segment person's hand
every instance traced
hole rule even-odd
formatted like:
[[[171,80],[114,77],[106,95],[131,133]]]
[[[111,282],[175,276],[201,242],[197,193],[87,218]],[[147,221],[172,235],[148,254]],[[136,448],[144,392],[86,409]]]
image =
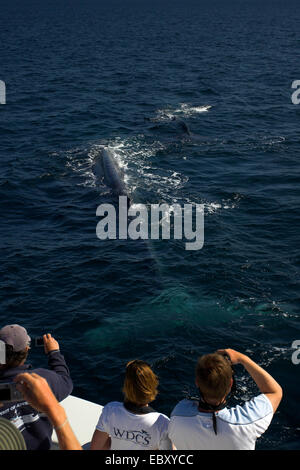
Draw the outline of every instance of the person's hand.
[[[59,405],[57,400],[49,386],[46,380],[42,377],[35,373],[30,374],[28,373],[21,373],[14,378],[14,382],[16,382],[16,387],[22,394],[27,402],[35,409],[40,412],[49,413],[49,411],[54,409]]]
[[[230,360],[233,365],[241,363],[244,356],[244,355],[239,352],[232,349],[220,349],[216,351],[218,352],[217,353],[224,355],[228,355],[230,359]]]
[[[45,413],[56,430],[56,432],[68,422],[65,410],[64,409],[57,400],[47,382],[44,378],[35,373],[30,374],[28,373],[20,373],[13,379],[16,384],[16,387],[22,394],[27,402],[35,409],[40,412]],[[68,433],[71,437],[71,445],[70,449],[81,449],[81,447],[71,429],[69,427]]]
[[[52,351],[57,350],[59,350],[59,344],[55,339],[55,338],[50,335],[52,334],[45,334],[44,336],[43,334],[44,346],[45,354],[47,354]]]

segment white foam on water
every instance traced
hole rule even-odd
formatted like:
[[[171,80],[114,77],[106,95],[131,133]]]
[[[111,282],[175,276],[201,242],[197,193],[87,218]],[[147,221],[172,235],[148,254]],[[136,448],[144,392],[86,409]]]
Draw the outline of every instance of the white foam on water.
[[[74,148],[66,152],[67,160],[67,166],[83,179],[75,184],[95,188],[101,187],[101,194],[107,193],[107,189],[103,182],[103,188],[102,188],[93,171],[93,167],[96,157],[104,146],[108,147],[113,153],[122,171],[125,183],[134,200],[134,192],[145,188],[158,196],[155,202],[160,203],[166,202],[172,208],[172,204],[179,201],[180,204],[204,204],[206,214],[215,214],[223,210],[232,210],[237,208],[242,196],[236,193],[232,198],[222,199],[218,201],[192,200],[189,198],[183,198],[176,192],[185,186],[189,179],[186,175],[171,169],[158,167],[152,162],[157,153],[165,149],[165,144],[157,140],[150,143],[145,141],[144,134],[133,137],[126,138],[116,137],[107,142],[92,143],[88,148]]]
[[[212,105],[206,105],[194,106],[184,103],[180,103],[179,107],[173,108],[163,108],[158,110],[156,116],[151,121],[157,121],[162,122],[166,121],[171,120],[177,117],[184,116],[186,117],[205,112],[208,112],[212,107]]]
[[[263,144],[270,145],[272,145],[278,143],[284,142],[287,139],[283,136],[275,136],[270,138],[270,137],[265,136],[262,140],[263,140]]]
[[[96,156],[99,152],[101,145],[90,148],[76,148],[68,150],[65,154],[67,160],[66,167],[76,174],[80,177],[80,181],[74,184],[79,186],[83,186],[95,188],[96,186],[96,178],[92,169]]]
[[[207,208],[208,213],[216,213],[217,211],[222,209],[227,210],[238,208],[240,200],[242,199],[242,195],[238,194],[236,194],[232,197],[233,198],[223,199],[219,202],[217,202],[205,203],[205,207]]]
[[[105,142],[102,140],[98,143],[92,143],[88,148],[76,148],[68,150],[65,154],[67,161],[66,166],[79,176],[81,179],[74,184],[94,188],[99,186],[99,182],[93,171],[93,166],[96,158],[103,147],[107,147],[112,151],[123,174],[125,183],[131,193],[138,189],[145,188],[158,195],[160,199],[172,200],[174,190],[178,190],[184,186],[188,180],[188,177],[174,170],[165,168],[158,168],[152,163],[153,159],[158,152],[165,150],[166,144],[156,140],[150,143],[146,141],[145,136],[143,134],[133,137],[126,138],[116,137]]]
[[[221,204],[212,202],[212,203],[205,204],[205,207],[209,213],[215,213],[217,210],[222,208],[222,205]]]
[[[160,151],[165,150],[165,145],[157,140],[151,143],[146,142],[143,134],[132,138],[126,138],[116,137],[108,142],[94,143],[87,149],[81,148],[70,149],[66,154],[67,158],[67,166],[83,179],[76,185],[94,188],[99,188],[99,183],[93,171],[93,166],[96,158],[103,147],[104,146],[108,147],[113,153],[122,171],[125,183],[130,193],[134,195],[134,192],[142,188],[146,188],[157,195],[157,203],[168,203],[172,208],[172,203],[179,202],[181,204],[204,204],[206,214],[215,214],[223,210],[232,210],[237,208],[242,197],[241,195],[237,194],[230,198],[217,201],[193,200],[189,198],[178,198],[176,191],[184,187],[189,179],[186,175],[171,169],[159,168],[152,164],[152,158]],[[106,187],[103,182],[102,194],[107,193]]]
[[[211,105],[197,106],[191,106],[187,104],[183,103],[181,103],[180,107],[174,111],[178,114],[182,114],[186,116],[192,116],[190,115],[206,112],[212,107]]]
[[[165,145],[157,140],[151,143],[147,142],[142,134],[134,138],[124,139],[117,138],[109,144],[111,148],[117,154],[121,165],[123,164],[126,170],[126,177],[131,191],[132,187],[139,188],[146,188],[159,195],[160,198],[166,199],[170,199],[170,195],[176,190],[184,186],[188,179],[185,175],[173,170],[158,168],[151,162],[152,158],[160,151],[165,150]]]
[[[204,204],[205,212],[209,214],[214,214],[221,211],[222,210],[227,210],[234,209],[238,207],[238,203],[235,201],[229,199],[227,200],[223,200],[220,202],[209,202],[205,201],[201,202],[189,201],[189,203],[194,204],[196,203],[199,204],[201,203]]]

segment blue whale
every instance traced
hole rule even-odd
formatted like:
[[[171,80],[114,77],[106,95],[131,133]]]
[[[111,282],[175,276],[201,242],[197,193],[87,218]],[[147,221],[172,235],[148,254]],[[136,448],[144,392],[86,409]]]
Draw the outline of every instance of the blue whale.
[[[130,200],[126,186],[124,181],[123,174],[120,168],[112,151],[107,148],[103,148],[100,153],[96,159],[93,169],[94,173],[97,177],[103,178],[106,185],[111,188],[114,195],[119,196],[127,196],[128,200],[128,205],[130,204]]]

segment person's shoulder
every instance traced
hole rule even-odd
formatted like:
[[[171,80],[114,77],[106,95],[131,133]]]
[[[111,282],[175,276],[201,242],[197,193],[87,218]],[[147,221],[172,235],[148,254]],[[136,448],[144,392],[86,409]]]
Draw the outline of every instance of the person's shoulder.
[[[52,386],[60,382],[60,377],[55,370],[40,367],[38,368],[31,368],[26,372],[30,373],[34,373],[39,375],[47,380],[49,385]],[[70,381],[71,383],[71,378]]]
[[[103,406],[102,411],[101,409],[100,418],[102,420],[104,420],[111,416],[116,415],[120,416],[120,414],[122,414],[123,409],[124,411],[123,405],[121,402],[113,401],[111,402],[109,402]]]
[[[39,375],[44,378],[47,378],[47,376],[52,375],[53,370],[52,372],[51,370],[44,368],[32,368],[30,367],[26,372],[30,373],[30,374],[34,373]]]
[[[124,409],[123,403],[121,402],[115,401],[111,401],[104,405],[103,410],[103,411],[112,410],[119,410]]]
[[[196,415],[198,412],[198,401],[189,399],[183,399],[175,406],[171,414],[171,419],[176,416],[189,417]]]
[[[166,415],[164,413],[156,412],[157,416],[157,422],[161,423],[162,424],[168,424],[170,420],[170,418]]]
[[[242,405],[238,405],[234,407],[230,408],[226,408],[218,413],[218,417],[223,420],[231,424],[237,424],[244,425],[251,424],[273,414],[273,409],[270,400],[263,394],[261,394],[247,401]]]
[[[31,364],[25,364],[21,366],[13,367],[12,367],[5,369],[1,369],[0,367],[0,380],[1,382],[10,381],[16,376],[21,373],[29,373],[33,372]]]

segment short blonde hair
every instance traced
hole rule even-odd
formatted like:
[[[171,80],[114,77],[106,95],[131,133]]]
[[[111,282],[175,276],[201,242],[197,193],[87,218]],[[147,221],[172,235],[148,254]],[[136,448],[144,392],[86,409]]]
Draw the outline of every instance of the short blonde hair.
[[[137,405],[145,405],[153,401],[156,397],[158,393],[157,387],[159,383],[158,378],[147,363],[141,360],[134,360],[127,363],[126,370],[125,379],[123,387],[123,392],[125,397],[125,401],[131,402]]]

